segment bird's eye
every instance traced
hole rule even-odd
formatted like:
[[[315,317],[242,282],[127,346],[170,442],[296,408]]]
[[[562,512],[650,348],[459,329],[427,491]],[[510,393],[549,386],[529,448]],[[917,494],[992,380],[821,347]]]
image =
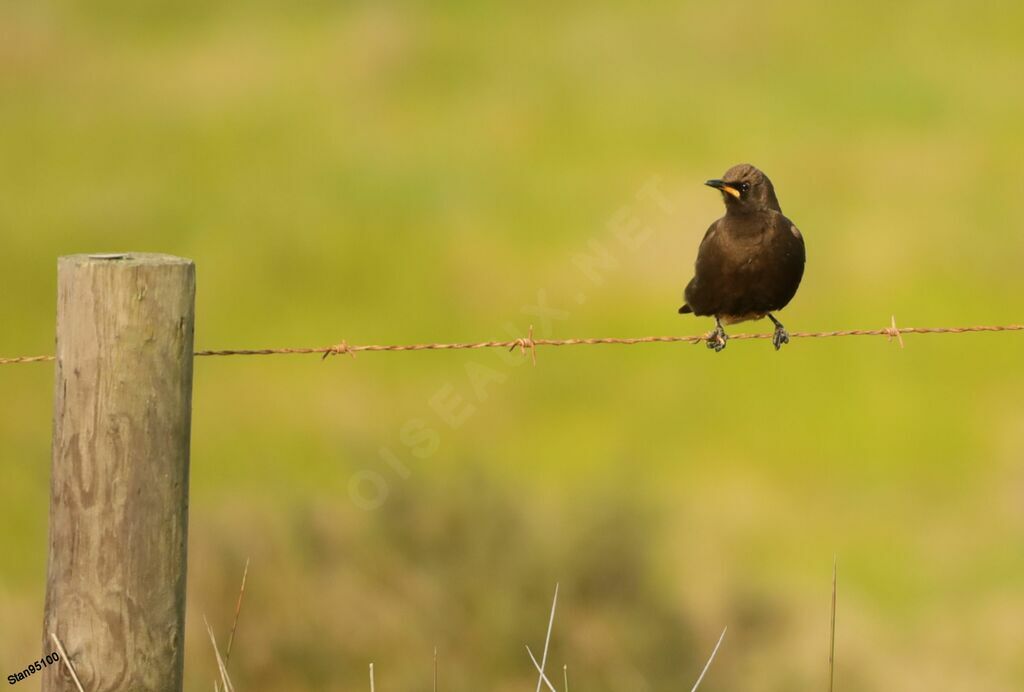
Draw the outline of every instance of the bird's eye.
[[[745,193],[749,191],[750,187],[749,183],[745,182],[744,182],[740,184],[739,188],[742,193]]]

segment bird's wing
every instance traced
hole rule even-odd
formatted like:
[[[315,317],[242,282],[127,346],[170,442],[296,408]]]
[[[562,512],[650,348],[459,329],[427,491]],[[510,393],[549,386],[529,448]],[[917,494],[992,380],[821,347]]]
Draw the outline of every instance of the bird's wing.
[[[699,247],[695,267],[695,274],[684,291],[685,304],[678,312],[694,312],[698,314],[709,314],[705,311],[709,309],[708,302],[709,279],[713,283],[713,272],[711,268],[720,264],[722,260],[720,229],[722,218],[711,224],[705,234]]]
[[[723,258],[723,247],[721,233],[722,218],[712,223],[701,242],[695,264],[695,280],[699,280],[706,273],[709,268],[718,267]]]
[[[800,231],[792,221],[780,213],[776,213],[771,215],[773,224],[772,235],[772,243],[781,249],[781,255],[786,262],[794,266],[798,264],[802,265],[805,261],[806,255],[804,239]]]
[[[703,238],[699,247],[698,254],[698,260],[701,253],[704,252],[706,246],[713,242],[714,239],[717,234],[719,227],[722,221],[721,217],[710,225]]]

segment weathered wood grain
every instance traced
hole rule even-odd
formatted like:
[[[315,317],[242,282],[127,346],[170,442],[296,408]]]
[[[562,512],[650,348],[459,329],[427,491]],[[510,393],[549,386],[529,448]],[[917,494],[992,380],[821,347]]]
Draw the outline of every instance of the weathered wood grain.
[[[178,692],[182,690],[195,276],[192,261],[165,255],[127,253],[123,255],[74,255],[58,259],[57,337],[49,544],[43,640],[44,652],[51,651],[50,632],[56,632],[87,691]],[[43,692],[75,689],[63,666],[49,666],[42,675]]]

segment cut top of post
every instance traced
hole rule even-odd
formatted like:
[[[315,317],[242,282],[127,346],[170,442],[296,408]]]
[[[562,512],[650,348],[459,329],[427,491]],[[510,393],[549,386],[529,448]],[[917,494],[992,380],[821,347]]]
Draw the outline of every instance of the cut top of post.
[[[122,252],[120,253],[96,253],[67,255],[59,258],[59,262],[76,265],[110,263],[115,264],[142,265],[165,265],[192,264],[192,260],[167,254],[157,253],[131,252]]]

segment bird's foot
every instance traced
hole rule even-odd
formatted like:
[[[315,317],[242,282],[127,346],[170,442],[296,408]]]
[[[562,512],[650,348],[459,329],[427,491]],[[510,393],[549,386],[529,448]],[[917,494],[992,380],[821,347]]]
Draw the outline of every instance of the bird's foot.
[[[789,335],[785,328],[781,324],[777,324],[772,338],[772,342],[777,352],[783,344],[787,344],[790,340]]]
[[[727,341],[729,338],[720,324],[718,324],[714,330],[707,335],[706,340],[706,346],[716,352],[721,352],[726,346]]]
[[[777,352],[783,344],[789,343],[789,335],[782,324],[769,312],[766,316],[771,320],[775,327],[774,333],[772,338],[772,342]]]

